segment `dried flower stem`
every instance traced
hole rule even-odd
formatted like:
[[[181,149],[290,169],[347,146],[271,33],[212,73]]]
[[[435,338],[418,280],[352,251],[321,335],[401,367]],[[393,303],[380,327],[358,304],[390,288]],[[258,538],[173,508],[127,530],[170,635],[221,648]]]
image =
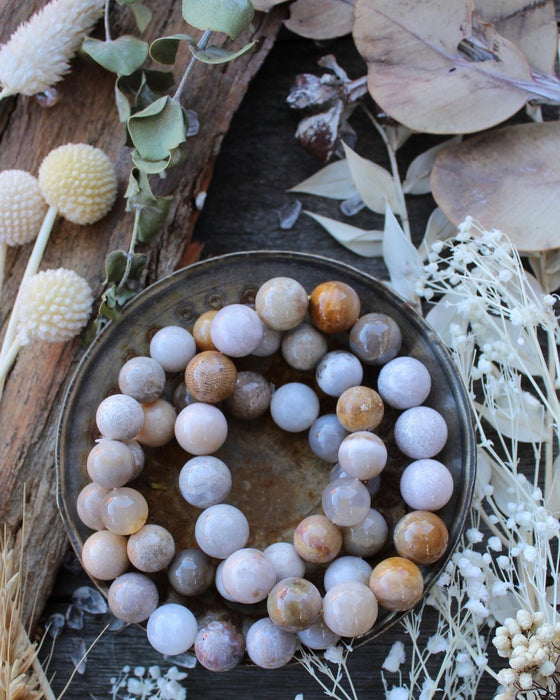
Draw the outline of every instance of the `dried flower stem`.
[[[172,99],[177,102],[180,102],[181,96],[190,74],[193,69],[197,59],[193,56],[184,72],[180,82]],[[197,49],[204,49],[208,45],[212,32],[211,30],[206,30],[197,44]]]

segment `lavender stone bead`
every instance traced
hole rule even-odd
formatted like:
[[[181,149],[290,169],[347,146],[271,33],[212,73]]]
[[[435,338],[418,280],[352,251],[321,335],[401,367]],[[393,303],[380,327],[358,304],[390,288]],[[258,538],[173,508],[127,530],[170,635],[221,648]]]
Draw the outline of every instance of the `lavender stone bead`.
[[[329,483],[323,492],[322,499],[323,510],[328,519],[337,525],[344,526],[355,525],[366,517],[371,505],[371,498],[368,489],[358,479],[342,478]]]
[[[204,508],[217,504],[224,500],[230,492],[232,485],[232,478],[230,470],[224,462],[213,456],[205,455],[192,458],[183,466],[179,475],[179,487],[181,494],[186,501],[195,507]]]
[[[195,538],[200,548],[211,557],[226,559],[229,555],[245,546],[249,536],[249,526],[246,516],[237,508],[227,504],[217,504],[205,509],[199,516],[195,525]]]
[[[122,442],[133,439],[142,428],[144,420],[144,415],[141,404],[130,396],[123,394],[115,394],[108,397],[101,402],[96,413],[96,422],[99,430],[103,437]]]
[[[319,411],[319,401],[317,395],[309,386],[298,382],[291,382],[280,387],[272,396],[270,410],[274,422],[282,429],[289,432],[300,432],[309,428],[317,418]]]
[[[370,431],[357,431],[347,436],[342,442],[338,451],[338,459],[341,467],[349,476],[363,480],[372,479],[379,475],[386,465],[387,459],[387,449],[382,439]]]
[[[129,623],[139,623],[146,619],[153,613],[157,606],[159,597],[156,585],[152,580],[143,574],[130,572],[122,575],[115,579],[108,590],[108,601],[111,612],[118,618]]]
[[[346,390],[351,387],[361,385],[363,376],[363,369],[359,359],[350,352],[342,350],[335,350],[324,355],[317,366],[316,371],[316,381],[320,388],[329,396],[338,397]]]
[[[218,350],[231,357],[243,357],[251,354],[260,344],[263,334],[263,328],[261,320],[254,310],[244,304],[231,304],[219,310],[212,320],[210,333],[213,343]]]
[[[410,464],[404,471],[401,477],[400,486],[401,494],[406,503],[415,510],[437,511],[448,503],[453,493],[453,478],[449,469],[439,461],[431,459],[420,459]]]
[[[381,368],[378,378],[378,391],[386,403],[395,408],[403,410],[422,404],[429,395],[431,388],[431,377],[425,365],[417,359],[407,356],[402,356],[392,360]]]
[[[345,429],[340,423],[336,414],[326,414],[316,419],[309,431],[309,445],[313,453],[320,458],[328,462],[336,462],[338,458],[338,451],[342,442],[349,433]]]
[[[276,572],[270,560],[259,550],[252,548],[235,550],[225,561],[221,574],[222,584],[226,592],[237,602],[251,604],[264,600],[276,583]]]
[[[264,618],[254,623],[249,629],[246,636],[247,653],[251,659],[257,666],[268,669],[274,669],[286,665],[292,658],[296,650],[297,638],[295,634],[280,629],[268,618]]]
[[[184,653],[193,645],[198,631],[198,625],[195,617],[189,609],[176,603],[168,603],[157,608],[149,617],[147,627],[147,635],[149,643],[160,653],[172,656]]]
[[[340,636],[328,628],[321,615],[315,623],[306,629],[297,633],[300,642],[311,649],[318,650],[324,650],[336,644],[340,640]]]
[[[233,669],[241,660],[245,652],[245,640],[242,634],[230,622],[214,620],[203,626],[197,634],[194,645],[195,654],[200,664],[210,671],[223,672]]]
[[[127,361],[121,368],[119,372],[118,379],[119,387],[122,393],[131,396],[141,403],[149,403],[160,397],[163,391],[166,379],[164,371],[162,367],[157,361],[150,357],[139,356]]]
[[[435,410],[426,406],[419,406],[408,409],[400,415],[395,424],[394,431],[394,437],[397,447],[406,455],[414,459],[431,458],[440,452],[445,445],[448,435],[448,429],[443,416]]]
[[[319,331],[309,324],[305,323],[290,331],[285,334],[281,346],[282,354],[287,364],[296,369],[304,371],[313,369],[317,364],[321,358],[327,351],[327,342],[325,338]]]
[[[330,563],[324,575],[324,585],[325,591],[330,590],[336,584],[349,580],[358,581],[368,586],[370,576],[373,568],[362,558],[355,556],[343,556]]]
[[[298,554],[293,544],[286,542],[278,542],[270,545],[264,550],[264,554],[271,562],[275,570],[277,581],[290,577],[304,577],[306,566],[305,562]]]

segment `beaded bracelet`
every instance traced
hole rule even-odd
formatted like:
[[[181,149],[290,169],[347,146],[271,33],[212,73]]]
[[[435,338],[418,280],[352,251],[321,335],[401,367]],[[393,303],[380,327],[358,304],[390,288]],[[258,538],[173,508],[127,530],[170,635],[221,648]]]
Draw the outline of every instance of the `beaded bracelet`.
[[[130,624],[147,620],[148,639],[155,649],[169,656],[182,653],[193,647],[201,664],[212,671],[231,670],[247,654],[255,664],[267,669],[282,666],[292,658],[298,642],[315,649],[325,649],[342,637],[361,636],[374,627],[379,606],[395,612],[412,608],[423,596],[424,582],[419,565],[432,564],[445,554],[448,543],[447,526],[435,512],[449,501],[453,492],[453,475],[436,457],[447,441],[447,426],[441,414],[424,404],[432,388],[429,372],[417,358],[399,355],[402,334],[396,322],[384,313],[360,314],[360,300],[351,286],[339,281],[320,283],[309,295],[296,280],[277,276],[259,287],[253,307],[235,303],[200,315],[191,332],[179,326],[165,326],[152,337],[148,356],[133,357],[119,370],[119,393],[105,398],[97,408],[96,421],[101,437],[88,455],[87,470],[92,481],[78,495],[77,512],[84,525],[96,531],[83,544],[82,564],[91,577],[111,582],[107,598],[113,614]],[[292,542],[274,542],[262,550],[246,546],[251,532],[248,520],[239,508],[223,502],[231,492],[231,469],[215,455],[227,438],[228,424],[220,403],[226,412],[242,420],[258,419],[269,409],[274,423],[289,434],[309,430],[309,445],[316,457],[335,465],[322,496],[322,511],[306,517],[296,526]],[[148,503],[140,491],[124,485],[138,477],[145,464],[142,445],[157,448],[174,439],[191,456],[180,471],[177,483],[185,502],[201,510],[195,525],[196,547],[176,552],[173,534],[158,524],[148,524]],[[382,559],[372,568],[367,560],[385,549],[390,527],[380,512],[370,506],[390,456],[385,440],[375,433],[388,409],[398,413],[390,445],[411,461],[400,476],[400,494],[410,510],[395,524],[392,539],[397,555]],[[184,601],[204,594],[213,585],[227,606],[253,607],[258,620],[243,634],[230,618],[199,622]],[[271,356],[279,350],[287,364],[296,370],[314,370],[318,392],[304,382],[290,381],[275,389],[264,376],[253,371],[238,371],[234,359]],[[184,371],[184,379],[174,393],[180,412],[162,397],[170,375]],[[165,570],[173,592],[162,606],[154,574]],[[380,367],[376,390],[363,384],[364,367]],[[336,399],[336,412],[320,416],[320,396]],[[349,332],[349,349],[329,349],[329,340]],[[269,616],[262,617],[263,601]]]

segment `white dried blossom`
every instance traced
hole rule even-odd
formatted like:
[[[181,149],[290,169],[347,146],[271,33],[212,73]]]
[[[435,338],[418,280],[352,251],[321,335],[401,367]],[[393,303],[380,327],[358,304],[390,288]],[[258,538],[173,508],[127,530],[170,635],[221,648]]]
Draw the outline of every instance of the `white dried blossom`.
[[[387,671],[393,673],[397,673],[400,667],[405,661],[406,658],[404,644],[400,641],[396,641],[392,646],[389,653],[382,664],[382,668]]]

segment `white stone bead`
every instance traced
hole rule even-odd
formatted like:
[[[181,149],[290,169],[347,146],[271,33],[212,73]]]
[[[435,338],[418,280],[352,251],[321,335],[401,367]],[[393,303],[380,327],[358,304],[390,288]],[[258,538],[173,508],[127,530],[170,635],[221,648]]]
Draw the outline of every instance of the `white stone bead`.
[[[235,551],[225,560],[221,575],[222,585],[226,592],[237,602],[248,604],[254,604],[266,598],[276,582],[276,572],[270,560],[259,550],[252,548],[246,548]]]
[[[271,561],[276,573],[276,580],[279,581],[285,578],[294,577],[304,577],[306,566],[305,562],[298,554],[292,543],[284,542],[278,542],[270,545],[264,550],[265,556]]]
[[[176,603],[169,603],[159,607],[150,615],[147,625],[147,635],[149,643],[160,653],[171,656],[185,653],[194,643],[199,628],[195,617],[189,609]]]
[[[284,385],[274,392],[271,400],[270,411],[274,422],[282,429],[289,432],[298,432],[308,429],[316,419],[319,413],[319,400],[314,391],[307,385],[297,382],[292,382]]]
[[[279,629],[268,617],[259,620],[250,627],[246,636],[246,650],[253,663],[262,668],[273,669],[286,665],[292,658],[296,649],[297,639],[296,634]]]
[[[217,407],[202,403],[194,403],[185,407],[178,415],[175,424],[175,435],[178,442],[183,449],[194,455],[206,455],[218,450],[226,440],[228,428],[226,419],[222,412]]]
[[[336,462],[338,458],[338,451],[341,444],[345,437],[349,434],[341,424],[335,413],[319,416],[312,425],[309,431],[308,439],[311,450],[320,458],[328,462]]]
[[[425,365],[414,357],[402,356],[392,360],[381,368],[378,378],[378,391],[386,403],[397,409],[407,409],[422,404],[429,395],[431,388],[431,377]]]
[[[417,406],[404,411],[397,420],[394,427],[394,437],[397,447],[406,455],[414,459],[421,459],[430,458],[438,454],[444,448],[448,435],[448,430],[443,416],[435,410],[426,406]]]
[[[144,420],[144,414],[140,403],[130,396],[123,394],[115,394],[108,397],[101,402],[96,413],[96,420],[97,426],[103,437],[124,442],[135,437],[137,433],[141,430]]]
[[[400,486],[401,494],[404,500],[412,509],[417,510],[437,511],[448,503],[453,493],[453,477],[447,467],[437,460],[429,459],[420,459],[410,464],[404,471],[401,477]]]
[[[370,630],[377,619],[378,605],[374,595],[368,586],[357,581],[346,581],[335,585],[326,593],[323,602],[323,613],[324,621],[331,630],[343,637],[353,637],[364,634]]]
[[[311,649],[318,650],[324,650],[331,646],[335,645],[340,639],[340,635],[336,634],[326,626],[322,616],[308,628],[297,633],[300,642]]]
[[[263,326],[261,320],[255,311],[248,306],[241,304],[231,304],[221,309],[212,320],[210,334],[216,349],[231,357],[243,357],[251,354],[260,344],[263,334]]]
[[[347,436],[342,442],[338,451],[338,458],[341,469],[350,476],[362,480],[372,479],[379,475],[386,465],[387,461],[387,449],[382,439],[370,431],[358,431]]]
[[[351,387],[361,385],[363,377],[363,369],[359,359],[350,352],[342,350],[335,350],[324,355],[320,361],[316,368],[316,381],[320,388],[329,396],[338,397],[347,389]]]
[[[237,602],[228,594],[223,585],[222,577],[222,573],[225,560],[221,561],[216,570],[214,582],[216,589],[220,595],[226,600],[232,602]]]
[[[323,580],[325,591],[329,590],[335,585],[342,582],[351,580],[360,582],[368,586],[370,576],[373,568],[362,558],[355,556],[343,556],[330,563],[325,572]]]
[[[166,326],[158,331],[153,337],[150,343],[150,355],[154,359],[162,366],[165,371],[171,373],[180,372],[184,370],[189,362],[196,353],[196,344],[193,337],[189,331],[179,326]]]
[[[232,478],[230,470],[224,462],[213,456],[205,455],[192,458],[183,466],[179,475],[179,489],[184,499],[193,506],[200,508],[205,508],[219,503],[227,497],[232,487]]]
[[[355,525],[366,517],[371,505],[371,498],[367,487],[357,479],[351,478],[343,478],[330,482],[324,490],[322,496],[322,508],[327,518],[338,526],[348,526]]]
[[[244,547],[249,537],[249,526],[246,516],[237,508],[228,504],[217,504],[205,509],[199,516],[195,525],[195,538],[200,548],[208,555],[215,558],[224,559],[237,550]]]
[[[150,357],[139,356],[133,358],[125,363],[119,371],[118,380],[119,387],[122,393],[131,396],[141,403],[149,403],[159,398],[163,391],[166,379],[164,371],[162,367],[157,361]]]

